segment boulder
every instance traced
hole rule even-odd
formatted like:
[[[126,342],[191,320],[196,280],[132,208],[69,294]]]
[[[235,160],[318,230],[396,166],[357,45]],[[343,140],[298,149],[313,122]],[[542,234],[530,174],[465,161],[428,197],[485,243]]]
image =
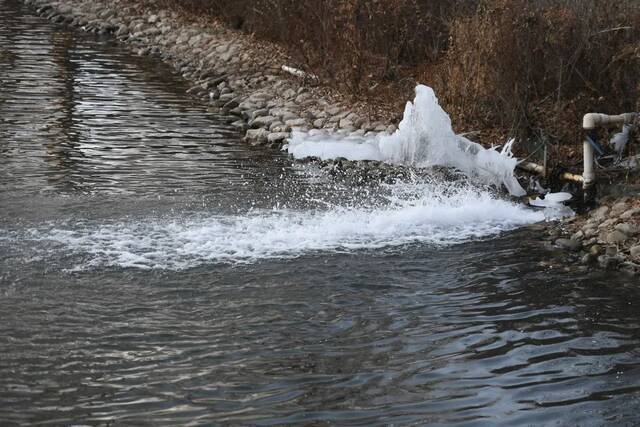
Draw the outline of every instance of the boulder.
[[[257,145],[262,144],[267,142],[269,133],[266,129],[252,129],[247,131],[245,137],[245,141],[250,143],[253,145]]]
[[[635,224],[629,223],[616,224],[615,229],[627,235],[628,236],[633,236],[637,234],[638,234],[638,228]]]
[[[621,244],[627,241],[629,237],[624,233],[618,230],[606,234],[605,239],[604,239],[606,243],[613,244]]]
[[[572,239],[560,238],[555,241],[555,245],[560,248],[563,249],[571,251],[577,251],[581,249],[582,245],[580,241]]]
[[[633,217],[640,215],[640,208],[634,208],[630,209],[621,214],[620,217],[621,219],[626,220],[630,219]]]
[[[289,133],[285,132],[273,132],[275,133],[270,133],[267,138],[268,143],[279,143],[283,142],[289,137]]]
[[[610,217],[616,217],[627,211],[630,207],[627,202],[618,202],[612,206],[610,211],[609,214]]]

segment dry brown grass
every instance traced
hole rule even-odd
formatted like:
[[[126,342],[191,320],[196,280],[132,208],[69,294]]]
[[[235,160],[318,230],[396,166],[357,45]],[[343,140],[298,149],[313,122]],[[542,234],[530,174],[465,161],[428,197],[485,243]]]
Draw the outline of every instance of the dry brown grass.
[[[629,0],[389,0],[157,0],[164,5],[192,15],[222,20],[231,26],[284,46],[298,65],[320,75],[333,85],[359,98],[374,98],[379,102],[398,106],[410,96],[413,85],[419,81],[435,87],[446,109],[468,130],[491,131],[484,133],[538,138],[543,136],[553,141],[574,143],[578,137],[580,116],[586,111],[619,112],[637,109],[640,89],[640,1]]]

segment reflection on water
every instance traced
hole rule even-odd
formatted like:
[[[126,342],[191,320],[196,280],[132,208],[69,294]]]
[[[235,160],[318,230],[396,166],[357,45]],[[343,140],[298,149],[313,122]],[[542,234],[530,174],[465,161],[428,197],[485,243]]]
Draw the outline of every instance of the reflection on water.
[[[357,187],[294,167],[284,156],[244,146],[224,118],[186,101],[183,83],[157,62],[132,56],[106,40],[98,40],[57,28],[27,14],[12,0],[0,0],[0,320],[0,424],[50,425],[153,424],[330,425],[448,424],[471,425],[635,425],[640,394],[640,291],[625,276],[571,274],[543,267],[548,255],[535,244],[535,229],[520,229],[488,241],[473,225],[493,213],[495,226],[528,214],[507,203],[475,198],[474,215],[453,217],[460,207],[448,199],[408,208],[401,219],[367,204],[383,188]],[[280,244],[293,252],[312,235],[321,245],[332,238],[331,232],[358,222],[351,210],[315,224],[308,209],[336,202],[364,209],[369,233],[356,238],[409,237],[392,248],[367,244],[350,251],[342,239],[343,248],[295,253],[296,258],[274,256],[241,265],[207,261],[188,264],[191,249],[201,258],[211,242],[194,223],[229,226],[232,232],[217,234],[216,249],[229,252],[240,241],[233,235],[244,233],[243,247],[268,252]],[[166,266],[187,262],[182,270],[126,268],[120,263],[90,263],[142,247],[149,260],[162,260]],[[446,237],[465,229],[476,242],[444,246],[425,239],[424,215]],[[280,219],[273,241],[265,240],[275,229],[269,221],[252,228],[249,215],[275,207]],[[83,238],[82,251],[68,251],[72,238],[54,242],[40,237],[57,228]]]

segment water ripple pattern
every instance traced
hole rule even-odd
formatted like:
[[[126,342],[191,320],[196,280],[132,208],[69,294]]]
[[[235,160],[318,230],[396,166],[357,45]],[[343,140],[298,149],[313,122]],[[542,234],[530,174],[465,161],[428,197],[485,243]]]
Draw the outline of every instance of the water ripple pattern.
[[[400,185],[365,185],[327,176],[312,167],[295,165],[283,155],[243,145],[225,117],[188,101],[185,84],[160,62],[135,56],[109,41],[71,32],[30,15],[16,0],[0,0],[0,425],[256,425],[269,426],[292,425],[636,425],[640,423],[640,290],[625,277],[549,269],[548,252],[535,243],[539,230],[520,226],[541,220],[541,215],[460,180],[417,180]]]

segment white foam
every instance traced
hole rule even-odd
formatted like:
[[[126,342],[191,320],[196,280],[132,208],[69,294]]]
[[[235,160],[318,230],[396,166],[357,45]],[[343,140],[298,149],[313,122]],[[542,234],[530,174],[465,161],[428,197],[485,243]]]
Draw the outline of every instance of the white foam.
[[[527,194],[518,182],[513,173],[517,163],[511,152],[513,141],[507,142],[501,152],[493,148],[486,149],[462,136],[456,135],[453,131],[450,118],[440,106],[433,90],[427,86],[418,85],[414,102],[407,103],[402,121],[394,134],[357,138],[347,138],[328,133],[312,136],[303,132],[294,132],[287,148],[290,154],[297,158],[316,156],[324,159],[342,157],[352,160],[374,160],[421,167],[441,166],[454,167],[476,181],[487,184],[504,185],[512,195],[519,196]]]
[[[359,207],[334,207],[327,210],[301,211],[279,210],[255,211],[240,215],[124,222],[98,225],[86,225],[82,228],[72,229],[53,227],[47,230],[32,230],[26,238],[52,244],[56,253],[78,255],[82,263],[71,268],[80,269],[111,266],[142,268],[183,269],[209,263],[244,263],[273,258],[291,258],[319,251],[328,253],[401,246],[412,243],[451,245],[492,235],[545,219],[543,212],[497,198],[489,191],[464,184],[441,183],[437,184],[396,185],[388,203],[383,206]]]

